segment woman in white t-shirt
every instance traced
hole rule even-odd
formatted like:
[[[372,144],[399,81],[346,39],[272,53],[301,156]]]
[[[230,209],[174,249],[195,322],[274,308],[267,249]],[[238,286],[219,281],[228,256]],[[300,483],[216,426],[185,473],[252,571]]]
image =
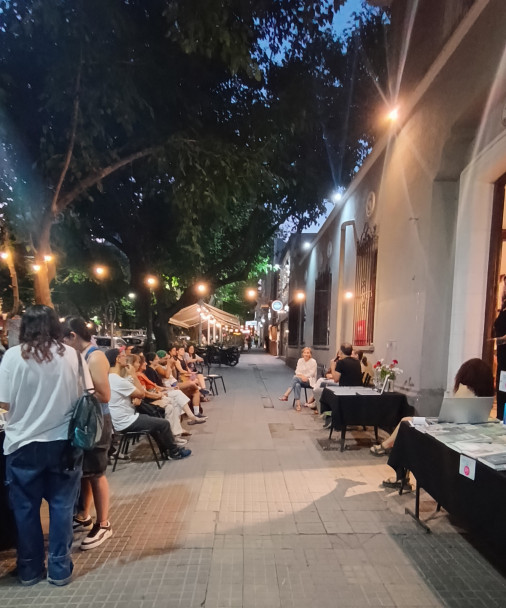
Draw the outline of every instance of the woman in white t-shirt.
[[[79,395],[79,354],[74,349],[63,344],[60,324],[54,309],[38,305],[27,309],[21,321],[20,344],[8,350],[4,356],[0,368],[0,405],[8,410],[5,432],[4,452],[6,456],[6,478],[18,532],[17,571],[22,585],[33,585],[45,576],[44,541],[40,517],[40,508],[43,497],[48,501],[50,521],[49,527],[48,582],[58,585],[64,585],[70,582],[73,568],[71,548],[73,538],[72,517],[81,477],[82,450],[71,450],[68,440],[68,428],[74,404]],[[83,360],[88,387],[92,386],[87,367]]]

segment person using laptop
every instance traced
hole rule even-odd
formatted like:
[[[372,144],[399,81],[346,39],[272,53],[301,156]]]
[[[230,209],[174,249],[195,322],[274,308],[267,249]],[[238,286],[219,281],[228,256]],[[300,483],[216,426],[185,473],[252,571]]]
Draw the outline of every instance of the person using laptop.
[[[490,366],[481,359],[477,358],[473,358],[462,364],[455,377],[455,381],[453,391],[453,397],[460,398],[485,397],[492,397],[494,394],[494,388],[493,375]],[[392,448],[396,439],[400,425],[404,421],[411,421],[413,417],[404,417],[390,436],[381,443],[370,448],[371,453],[377,456],[386,455]],[[410,490],[409,478],[402,480],[398,480],[394,477],[383,481],[382,485],[385,487],[391,487],[398,488],[402,483],[404,490]]]

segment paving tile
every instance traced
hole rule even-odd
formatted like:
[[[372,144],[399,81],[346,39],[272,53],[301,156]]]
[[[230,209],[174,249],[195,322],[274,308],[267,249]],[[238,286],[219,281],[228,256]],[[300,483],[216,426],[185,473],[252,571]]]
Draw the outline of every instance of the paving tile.
[[[96,550],[80,553],[78,537],[74,546],[75,582],[64,588],[56,589],[43,582],[31,588],[22,588],[7,574],[15,565],[14,551],[0,552],[0,608],[59,608],[226,608],[350,608],[405,607],[493,608],[505,606],[506,584],[500,559],[489,555],[452,523],[443,511],[430,521],[434,532],[428,536],[403,510],[414,498],[379,488],[382,479],[391,474],[385,459],[372,458],[367,449],[323,452],[317,439],[322,438],[321,423],[307,411],[298,414],[276,400],[293,374],[280,360],[266,355],[247,353],[235,369],[222,369],[228,392],[213,399],[208,408],[208,424],[192,429],[192,457],[182,462],[167,463],[159,472],[142,442],[135,449],[132,462],[123,464],[110,476],[113,537]],[[422,513],[428,517],[436,507],[429,495],[422,494]],[[260,396],[268,393],[274,408],[264,408]],[[41,507],[44,531],[48,525],[47,506]],[[367,433],[352,433],[348,442],[367,437]]]

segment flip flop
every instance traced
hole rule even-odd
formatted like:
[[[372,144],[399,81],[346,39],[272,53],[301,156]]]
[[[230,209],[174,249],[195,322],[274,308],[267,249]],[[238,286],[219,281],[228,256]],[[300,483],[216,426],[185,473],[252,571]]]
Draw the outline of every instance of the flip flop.
[[[284,395],[282,397],[281,395],[278,399],[281,401],[285,401],[284,402],[288,401],[288,397]]]

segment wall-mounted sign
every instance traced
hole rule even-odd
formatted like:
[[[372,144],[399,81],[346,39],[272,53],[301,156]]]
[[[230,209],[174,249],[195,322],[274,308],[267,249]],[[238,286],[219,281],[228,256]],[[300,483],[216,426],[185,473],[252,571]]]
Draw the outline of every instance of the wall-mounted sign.
[[[283,310],[283,303],[279,300],[274,300],[271,305],[272,310],[276,312],[281,312],[279,311]]]

